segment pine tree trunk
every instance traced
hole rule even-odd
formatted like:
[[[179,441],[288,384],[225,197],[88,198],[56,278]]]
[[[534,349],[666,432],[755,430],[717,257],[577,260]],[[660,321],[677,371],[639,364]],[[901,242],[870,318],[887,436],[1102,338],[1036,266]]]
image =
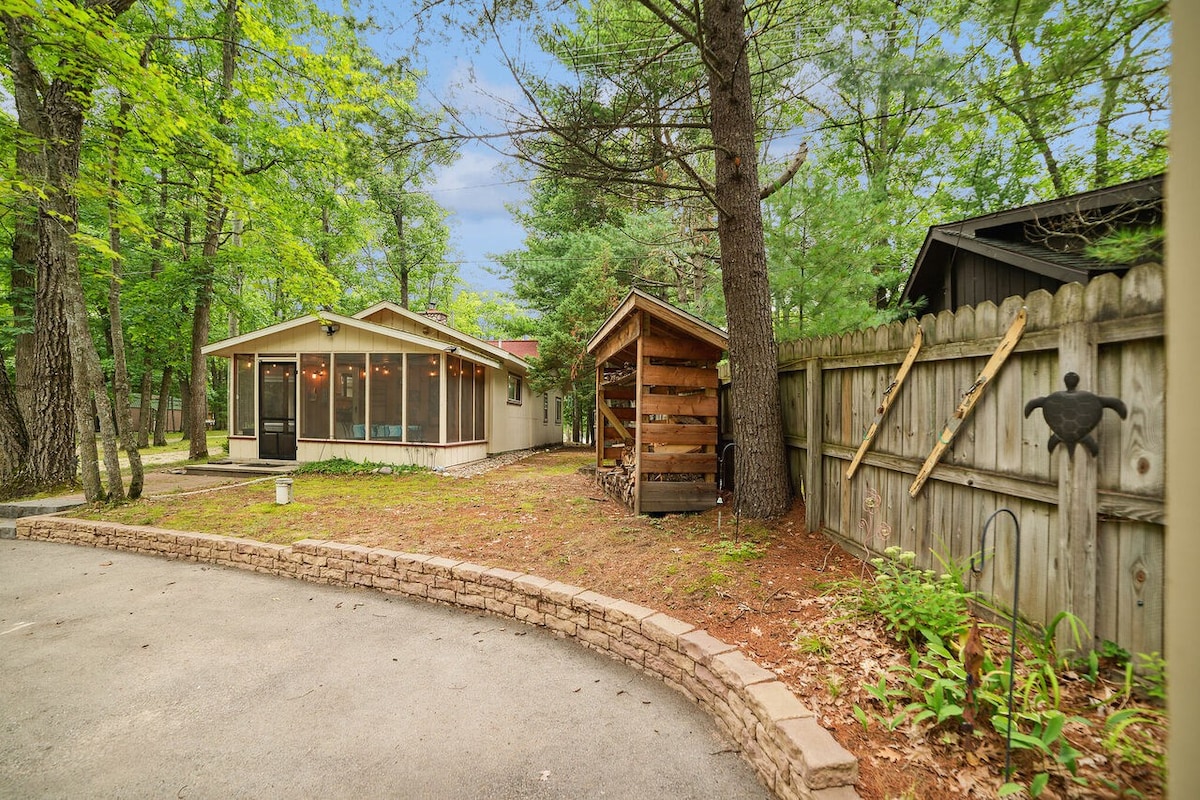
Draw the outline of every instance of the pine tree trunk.
[[[731,375],[732,416],[736,441],[735,474],[740,513],[753,518],[778,516],[790,509],[791,493],[787,472],[778,386],[777,346],[773,333],[758,176],[756,131],[744,26],[745,4],[739,0],[705,0],[703,7],[703,33],[710,56],[709,81],[712,132],[715,148],[716,174],[715,189],[723,287],[727,310]]]

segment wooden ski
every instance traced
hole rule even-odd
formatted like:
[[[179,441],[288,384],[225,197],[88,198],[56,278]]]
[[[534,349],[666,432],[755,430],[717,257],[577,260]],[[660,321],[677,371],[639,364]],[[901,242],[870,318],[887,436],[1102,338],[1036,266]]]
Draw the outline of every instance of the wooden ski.
[[[959,428],[972,411],[986,387],[995,376],[1022,336],[1026,324],[1027,314],[1026,308],[1022,308],[1002,338],[998,348],[993,354],[973,384],[968,388],[956,410],[948,421],[909,490],[910,497],[916,498],[934,468],[955,437]]]
[[[882,400],[875,417],[845,473],[846,479],[851,479],[869,448],[883,420],[899,392],[901,386],[905,380],[917,356],[923,341],[923,329],[918,325],[913,341],[897,373],[883,394]]]

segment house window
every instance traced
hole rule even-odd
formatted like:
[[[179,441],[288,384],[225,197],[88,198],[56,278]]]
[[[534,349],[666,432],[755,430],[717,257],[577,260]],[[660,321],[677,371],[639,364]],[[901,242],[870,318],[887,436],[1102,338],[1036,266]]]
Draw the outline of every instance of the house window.
[[[548,394],[543,393],[543,423],[544,425],[548,424],[549,420],[549,399]]]
[[[521,403],[521,377],[510,373],[508,377],[507,398],[508,402],[517,404]]]
[[[325,439],[330,435],[330,385],[329,354],[302,354],[300,366],[301,372],[301,395],[300,438]]]
[[[562,421],[562,408],[563,402],[561,397],[555,397],[555,424],[561,425]]]
[[[376,440],[402,441],[404,436],[403,394],[404,363],[402,354],[372,353],[370,359],[370,438]]]
[[[364,354],[339,354],[334,355],[334,430],[336,439],[366,439],[366,360]]]
[[[436,443],[440,441],[440,356],[436,354],[407,354],[406,359],[406,407],[407,413],[406,442]]]
[[[234,410],[231,428],[231,432],[236,435],[254,436],[256,427],[255,412],[255,387],[254,354],[236,354],[234,358]],[[149,413],[149,405],[147,401],[142,413]]]

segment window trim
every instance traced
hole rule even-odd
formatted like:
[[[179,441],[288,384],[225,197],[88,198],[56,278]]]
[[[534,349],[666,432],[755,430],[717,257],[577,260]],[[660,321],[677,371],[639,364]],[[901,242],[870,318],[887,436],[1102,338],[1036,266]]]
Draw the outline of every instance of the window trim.
[[[507,403],[513,405],[523,405],[522,390],[522,380],[521,376],[510,372],[507,375]]]

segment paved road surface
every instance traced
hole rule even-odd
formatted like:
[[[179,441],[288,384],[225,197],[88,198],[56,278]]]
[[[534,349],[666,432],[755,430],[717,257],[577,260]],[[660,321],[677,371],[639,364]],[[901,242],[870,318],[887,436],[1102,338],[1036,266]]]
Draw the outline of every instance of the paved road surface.
[[[254,798],[767,798],[748,767],[722,742],[709,718],[674,692],[604,657],[518,623],[363,591],[337,589],[238,571],[103,550],[28,541],[0,542],[0,797]]]

